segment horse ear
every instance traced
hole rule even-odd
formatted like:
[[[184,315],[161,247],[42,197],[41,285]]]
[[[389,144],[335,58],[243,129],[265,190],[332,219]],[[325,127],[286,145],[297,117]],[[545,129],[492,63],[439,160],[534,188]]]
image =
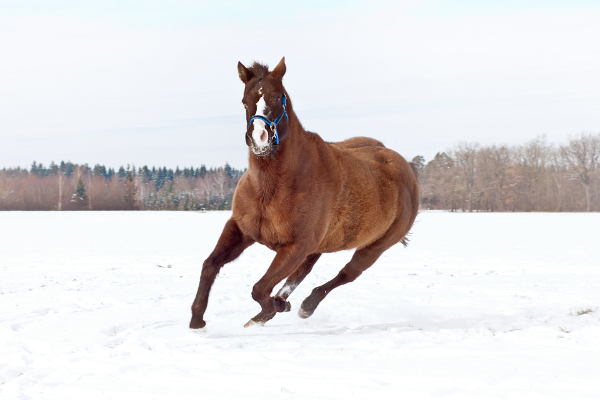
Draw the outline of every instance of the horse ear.
[[[285,58],[284,56],[279,63],[273,70],[270,74],[270,75],[279,80],[283,80],[282,79],[286,71]]]
[[[238,73],[241,80],[245,85],[254,75],[251,71],[244,66],[241,62],[238,62]]]

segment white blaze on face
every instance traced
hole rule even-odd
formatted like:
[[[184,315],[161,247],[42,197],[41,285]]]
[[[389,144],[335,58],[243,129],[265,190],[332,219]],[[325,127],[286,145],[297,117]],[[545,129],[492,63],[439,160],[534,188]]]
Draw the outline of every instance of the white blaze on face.
[[[256,119],[252,121],[253,123],[253,128],[252,137],[256,146],[260,148],[265,148],[268,144],[268,137],[269,137],[265,122],[260,119]],[[265,113],[266,111],[266,104],[263,96],[262,95],[257,103],[256,111],[255,115],[258,115],[266,117]]]

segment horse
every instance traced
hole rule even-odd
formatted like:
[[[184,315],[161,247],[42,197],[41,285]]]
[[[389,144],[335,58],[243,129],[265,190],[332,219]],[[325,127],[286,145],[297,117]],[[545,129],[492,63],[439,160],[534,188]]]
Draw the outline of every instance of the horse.
[[[301,318],[309,318],[324,298],[335,288],[353,281],[376,262],[383,252],[400,242],[406,246],[408,234],[418,213],[419,201],[417,170],[396,152],[385,147],[380,141],[365,137],[356,137],[334,143],[326,142],[317,134],[304,129],[294,111],[291,99],[281,82],[286,70],[284,57],[271,72],[266,65],[255,62],[248,68],[238,62],[238,74],[245,87],[242,102],[246,111],[246,126],[245,141],[249,148],[249,166],[239,181],[233,197],[232,216],[226,223],[214,250],[203,263],[198,290],[192,305],[191,329],[203,328],[206,324],[204,317],[212,284],[221,268],[241,255],[244,250],[256,242],[277,252],[263,277],[252,287],[252,297],[261,307],[261,311],[244,326],[263,325],[279,312],[288,312],[292,308],[287,298],[309,273],[322,254],[356,248],[351,259],[332,280],[315,288],[302,303],[298,312]],[[274,286],[288,278],[275,296],[271,296]]]

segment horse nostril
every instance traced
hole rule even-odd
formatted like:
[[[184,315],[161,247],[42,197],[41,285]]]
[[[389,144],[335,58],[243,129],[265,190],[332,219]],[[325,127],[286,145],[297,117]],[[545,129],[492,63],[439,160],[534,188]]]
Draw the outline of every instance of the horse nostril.
[[[260,141],[263,142],[267,141],[268,136],[266,130],[263,130],[260,136]]]

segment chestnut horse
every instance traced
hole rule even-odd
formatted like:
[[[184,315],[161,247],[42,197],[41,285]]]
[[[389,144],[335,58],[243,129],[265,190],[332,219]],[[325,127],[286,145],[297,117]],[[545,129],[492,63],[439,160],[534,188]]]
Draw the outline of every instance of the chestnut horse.
[[[249,69],[238,62],[239,77],[245,85],[243,103],[246,109],[247,130],[245,139],[250,151],[249,167],[240,180],[234,195],[232,216],[226,224],[215,248],[203,264],[198,291],[192,306],[191,328],[202,328],[210,290],[220,269],[239,256],[247,247],[257,242],[277,252],[264,276],[253,286],[252,297],[263,309],[245,325],[263,324],[280,312],[290,311],[289,296],[308,274],[323,253],[357,248],[352,258],[332,280],[316,288],[303,302],[299,310],[299,317],[308,318],[330,291],[354,280],[380,257],[382,253],[398,242],[407,243],[406,237],[417,215],[419,198],[416,172],[404,158],[375,139],[356,137],[337,143],[326,143],[319,135],[305,130],[294,112],[292,102],[281,82],[287,68],[283,58],[273,70],[255,62]],[[286,277],[286,282],[275,296],[271,297],[272,289]]]

